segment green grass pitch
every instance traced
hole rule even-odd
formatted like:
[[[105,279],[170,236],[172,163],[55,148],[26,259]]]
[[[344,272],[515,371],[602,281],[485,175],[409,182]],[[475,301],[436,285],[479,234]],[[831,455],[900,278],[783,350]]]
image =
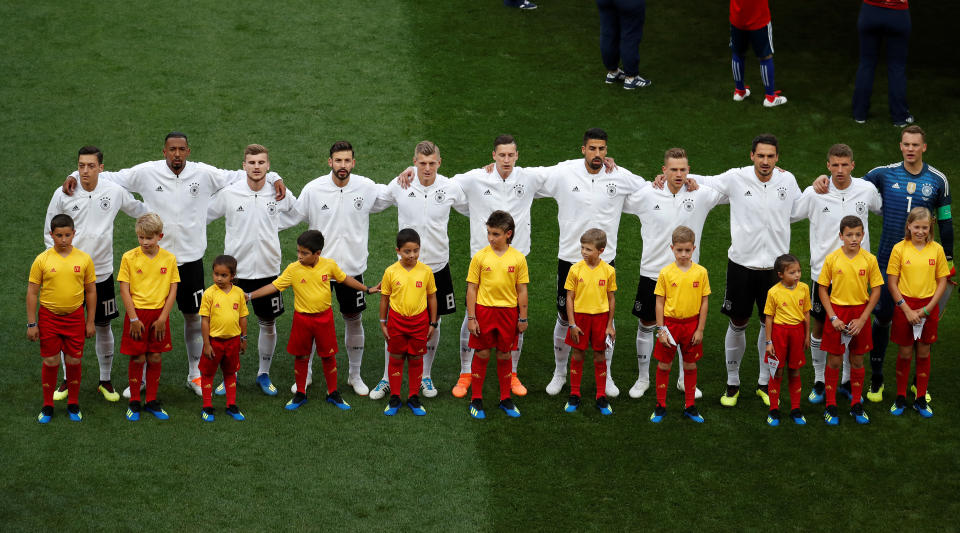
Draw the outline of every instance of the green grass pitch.
[[[599,125],[609,132],[610,155],[621,165],[648,178],[658,173],[665,148],[685,146],[695,172],[709,174],[748,164],[749,142],[766,130],[781,138],[781,166],[794,172],[802,188],[824,171],[827,147],[844,141],[855,149],[858,176],[874,166],[898,161],[897,132],[886,117],[885,75],[878,70],[870,122],[856,126],[849,113],[857,55],[857,2],[773,2],[778,86],[791,102],[780,109],[763,109],[758,96],[736,105],[731,100],[726,2],[649,2],[640,71],[654,86],[631,92],[604,84],[597,42],[599,26],[593,2],[543,0],[535,13],[504,9],[498,0],[309,2],[9,2],[0,4],[3,20],[0,99],[4,194],[0,203],[3,253],[0,396],[0,530],[463,530],[891,530],[950,530],[959,505],[957,360],[958,309],[949,311],[933,353],[933,420],[886,415],[887,404],[866,406],[874,423],[860,428],[846,415],[838,428],[825,428],[818,409],[803,401],[810,425],[767,428],[760,399],[744,393],[736,409],[722,409],[724,319],[719,313],[729,235],[727,208],[711,214],[701,246],[714,289],[700,372],[702,427],[681,419],[679,393],[669,393],[670,416],[659,427],[649,424],[653,392],[636,401],[625,394],[636,377],[635,320],[629,313],[639,266],[639,223],[626,215],[620,227],[618,342],[613,374],[622,392],[612,417],[602,418],[589,404],[575,416],[562,413],[563,399],[542,392],[552,373],[553,298],[557,235],[555,202],[539,199],[534,206],[530,327],[519,372],[531,393],[517,401],[524,417],[512,421],[493,409],[484,423],[469,419],[466,402],[449,395],[458,372],[456,337],[463,310],[446,320],[433,376],[443,393],[426,402],[427,418],[381,416],[383,404],[343,391],[354,410],[342,413],[316,397],[296,414],[281,410],[289,394],[267,399],[254,387],[255,347],[243,358],[238,401],[249,419],[241,425],[224,416],[212,425],[199,421],[200,400],[182,386],[186,370],[179,312],[172,313],[175,350],[166,357],[160,392],[173,420],[125,423],[122,404],[107,404],[95,392],[97,365],[91,341],[84,359],[83,424],[70,424],[60,403],[53,423],[40,427],[33,419],[41,403],[38,348],[23,336],[24,296],[29,262],[42,250],[41,227],[49,196],[75,166],[78,147],[93,143],[104,149],[109,170],[159,158],[164,134],[175,129],[189,133],[194,161],[239,168],[243,146],[254,141],[270,147],[272,164],[295,192],[326,169],[327,147],[345,137],[357,147],[357,173],[384,182],[408,165],[416,142],[428,138],[441,146],[446,176],[487,164],[493,137],[507,131],[519,138],[520,165],[546,165],[578,156],[583,130]],[[959,10],[953,2],[914,1],[909,74],[910,107],[930,136],[926,159],[953,178],[960,172],[957,66],[950,43]],[[376,279],[393,259],[396,211],[372,216],[368,279]],[[375,313],[367,312],[364,380],[372,386],[382,373],[382,351]],[[449,229],[454,277],[462,281],[469,258],[466,218],[453,214]],[[291,361],[283,351],[292,313],[279,320],[280,341],[272,375],[281,390],[293,382]],[[129,218],[117,223],[115,259],[137,244]],[[210,227],[206,265],[222,249],[223,221]],[[793,225],[792,251],[807,261],[806,223]],[[749,348],[742,370],[747,393],[758,366]],[[285,263],[294,260],[295,229],[282,233]],[[762,93],[758,65],[750,59],[746,75],[757,96]],[[117,353],[113,384],[123,386],[127,359]],[[813,382],[810,365],[803,370],[804,393]]]

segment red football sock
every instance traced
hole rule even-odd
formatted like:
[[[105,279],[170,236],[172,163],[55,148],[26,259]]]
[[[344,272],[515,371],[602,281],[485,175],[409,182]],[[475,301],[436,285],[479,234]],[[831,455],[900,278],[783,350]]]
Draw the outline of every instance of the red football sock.
[[[130,390],[130,400],[132,401],[141,402],[141,384],[145,362],[137,362],[131,357],[128,369],[128,379]]]
[[[902,358],[898,357],[896,364],[896,372],[897,394],[899,396],[906,396],[909,381],[909,377],[911,362],[911,358]]]
[[[916,363],[916,376],[917,398],[925,397],[928,386],[930,371],[930,360],[929,356],[924,358],[917,358]]]
[[[510,399],[511,395],[512,367],[512,361],[510,357],[503,359],[497,358],[497,373],[500,391],[500,400]]]
[[[51,366],[44,364],[42,364],[42,371],[43,405],[53,407],[54,403],[53,396],[54,392],[57,388],[57,378],[59,367],[59,365]]]
[[[695,403],[695,398],[697,382],[698,368],[693,368],[691,369],[682,369],[684,376],[684,385],[685,407],[692,407]]]
[[[226,405],[236,405],[236,399],[237,387],[236,389],[237,378],[236,373],[224,375],[224,384],[226,391]]]
[[[836,390],[838,383],[840,373],[840,369],[827,366],[825,369],[825,395],[826,399],[825,404],[827,406],[836,406]]]
[[[423,368],[423,356],[410,356],[408,359],[408,380],[409,396],[418,395],[422,380]]]
[[[212,397],[213,389],[212,385],[214,377],[214,374],[201,374],[201,387],[203,407],[212,407]]]
[[[305,394],[306,390],[306,381],[309,368],[309,357],[298,358],[298,357],[294,359],[294,365],[295,379],[297,386],[297,391]]]
[[[395,357],[391,354],[389,357],[388,366],[388,379],[391,395],[399,395],[402,384],[403,361],[402,357]]]
[[[81,380],[81,364],[78,363],[73,365],[67,363],[65,375],[68,385],[68,404],[78,404],[80,384]]]
[[[772,410],[779,410],[779,403],[782,379],[782,376],[776,376],[769,378],[768,386],[769,408]]]
[[[327,393],[330,394],[338,389],[338,385],[337,381],[338,377],[336,360],[335,356],[321,357],[322,363],[323,371],[327,384]]]
[[[666,400],[669,376],[669,370],[662,370],[659,365],[657,365],[656,376],[656,394],[657,404],[666,408]]]
[[[850,373],[851,390],[852,398],[852,404],[860,403],[861,401],[863,386],[865,378],[865,370],[864,366],[859,368],[851,368]]]
[[[146,365],[147,366],[146,381],[146,402],[148,403],[155,400],[157,395],[162,366],[162,360],[159,360],[154,363],[148,361]]]
[[[599,398],[606,395],[605,384],[606,386],[607,368],[605,359],[600,359],[599,361],[595,360],[594,363],[596,390],[596,397]]]
[[[791,410],[800,409],[801,401],[801,376],[799,375],[788,375],[788,385],[790,396]]]
[[[472,361],[471,368],[471,383],[472,399],[482,399],[482,389],[485,378],[489,358],[481,358],[476,356],[475,354]]]
[[[583,360],[570,359],[570,387],[571,395],[581,396],[581,387],[583,368]]]

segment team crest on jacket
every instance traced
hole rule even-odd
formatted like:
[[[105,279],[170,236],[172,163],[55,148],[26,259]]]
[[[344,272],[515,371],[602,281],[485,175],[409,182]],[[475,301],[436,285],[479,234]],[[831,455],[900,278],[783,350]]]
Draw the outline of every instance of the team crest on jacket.
[[[440,189],[436,191],[435,190],[434,197],[435,202],[439,204],[443,202],[446,198],[446,192],[444,189]]]
[[[523,197],[525,192],[525,188],[523,184],[515,184],[512,189],[514,193],[517,198],[521,198]]]
[[[908,194],[913,194],[916,190],[916,183],[911,181],[912,182],[908,182],[906,186],[906,190]]]
[[[855,211],[857,215],[862,217],[866,212],[867,210],[866,203],[862,201],[858,201],[855,205]]]
[[[682,200],[681,205],[682,209],[687,212],[691,212],[694,210],[695,206],[694,200],[690,198]]]
[[[615,183],[610,183],[606,185],[606,193],[608,197],[612,198],[616,196],[617,192],[617,187]]]
[[[924,197],[928,197],[932,195],[933,193],[933,188],[931,184],[924,184],[921,188],[921,193]]]
[[[782,201],[786,199],[787,193],[787,192],[785,187],[778,187],[777,192],[778,199]]]
[[[189,185],[188,189],[190,194],[193,198],[197,198],[199,195],[200,190],[200,186],[199,183],[194,182]]]
[[[102,210],[106,211],[110,209],[111,203],[111,201],[109,197],[105,196],[100,198],[99,202],[99,206]]]
[[[364,200],[362,196],[359,196],[354,198],[353,204],[356,210],[361,210],[363,206]]]
[[[268,215],[270,216],[274,216],[277,214],[278,208],[277,203],[273,201],[266,203],[266,210]]]

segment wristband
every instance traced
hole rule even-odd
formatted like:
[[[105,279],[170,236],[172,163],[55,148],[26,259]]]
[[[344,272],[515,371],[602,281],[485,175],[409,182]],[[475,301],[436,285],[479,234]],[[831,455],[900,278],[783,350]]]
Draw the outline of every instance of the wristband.
[[[27,323],[27,328],[31,328],[39,326],[37,322]]]
[[[924,305],[923,310],[925,316],[930,316],[930,314],[927,307],[925,306]]]
[[[242,340],[247,340],[247,335],[241,335],[240,338]]]
[[[831,324],[834,321],[839,320],[839,317],[835,315],[834,315],[830,317]]]
[[[138,316],[130,319],[129,320],[130,323],[138,322],[139,320]]]
[[[476,317],[472,316],[468,316],[467,319],[468,320],[476,320]]]
[[[766,343],[766,345],[772,345],[773,343],[773,341],[771,340],[767,340]]]
[[[387,323],[388,320],[386,319],[381,319],[383,318],[379,319],[380,323]]]
[[[895,306],[899,307],[905,303],[905,299],[901,298],[900,300],[895,303]]]
[[[574,323],[571,323],[568,327],[568,329],[573,329],[577,327],[578,326]]]
[[[439,326],[439,322],[429,322],[429,326],[435,328]]]
[[[526,318],[518,318],[518,323],[527,323],[528,321],[528,319]]]

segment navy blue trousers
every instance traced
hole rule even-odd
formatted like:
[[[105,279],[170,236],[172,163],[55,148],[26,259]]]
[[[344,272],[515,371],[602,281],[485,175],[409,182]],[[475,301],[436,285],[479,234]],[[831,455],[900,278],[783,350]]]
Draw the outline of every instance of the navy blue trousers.
[[[600,44],[602,61],[608,71],[616,71],[622,63],[622,69],[627,76],[631,77],[639,75],[639,45],[642,39],[645,16],[645,0],[596,0],[601,23]]]
[[[906,96],[906,65],[911,22],[909,10],[896,10],[878,7],[863,3],[861,7],[858,22],[860,53],[852,104],[853,118],[866,121],[872,93],[875,70],[882,50],[885,45],[888,82],[888,97],[890,117],[894,123],[904,121],[909,114]]]

